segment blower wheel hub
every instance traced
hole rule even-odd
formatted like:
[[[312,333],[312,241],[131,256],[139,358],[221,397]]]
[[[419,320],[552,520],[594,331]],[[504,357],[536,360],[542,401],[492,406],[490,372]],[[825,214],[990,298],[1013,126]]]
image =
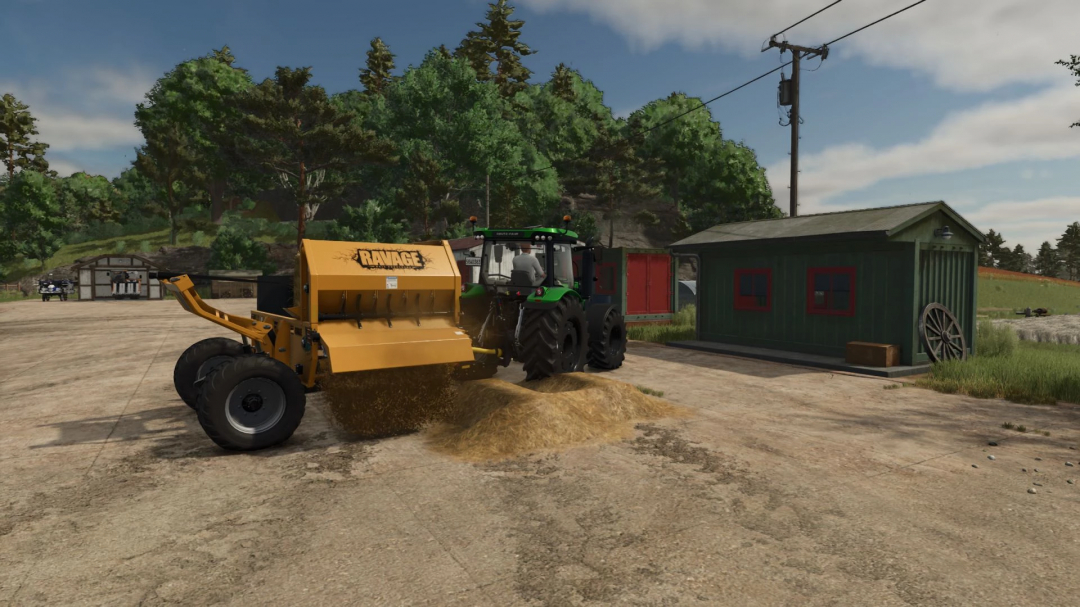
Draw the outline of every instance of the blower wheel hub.
[[[263,406],[263,400],[260,394],[247,394],[242,400],[241,405],[244,410],[250,413],[258,411]]]

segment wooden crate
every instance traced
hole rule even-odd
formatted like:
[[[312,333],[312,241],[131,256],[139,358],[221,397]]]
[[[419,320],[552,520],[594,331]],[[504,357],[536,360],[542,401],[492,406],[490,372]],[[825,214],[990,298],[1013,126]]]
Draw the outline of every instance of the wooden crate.
[[[896,345],[865,342],[848,342],[846,346],[846,362],[857,365],[872,367],[889,367],[898,365],[900,358],[900,348]]]

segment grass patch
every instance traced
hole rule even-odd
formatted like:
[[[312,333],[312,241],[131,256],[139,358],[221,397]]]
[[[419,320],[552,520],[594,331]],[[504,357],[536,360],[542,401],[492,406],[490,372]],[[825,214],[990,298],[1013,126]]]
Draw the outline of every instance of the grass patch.
[[[1059,401],[1080,404],[1080,347],[1073,345],[1022,341],[1017,344],[1012,354],[995,356],[976,356],[964,361],[948,361],[935,364],[926,378],[918,381],[917,385],[946,393],[958,393],[980,398],[1003,398],[1014,402],[1034,404],[1054,404]]]
[[[639,386],[635,386],[637,390],[644,394],[657,397],[664,397],[664,391],[655,390],[647,387]]]
[[[1019,340],[1017,333],[1011,327],[1004,325],[994,325],[991,321],[983,320],[978,322],[976,330],[976,355],[981,356],[997,357],[1004,356],[1010,356],[1015,353]]]
[[[1001,423],[1001,427],[1008,430],[1014,430],[1021,433],[1026,433],[1030,430],[1024,425],[1017,425],[1010,422]],[[1047,437],[1052,436],[1050,432],[1045,430],[1033,429],[1033,432]]]
[[[0,292],[0,303],[19,301],[24,301],[31,298],[24,297],[20,291],[16,290],[4,290]]]
[[[656,324],[637,325],[626,328],[628,339],[658,343],[665,343],[673,341],[693,340],[695,336],[696,307],[689,305],[675,314],[672,323],[664,325]]]
[[[128,253],[139,254],[143,248],[152,251],[164,246],[170,246],[168,229],[145,234],[121,236],[75,244],[64,245],[45,265],[44,272],[74,263],[77,259],[88,256],[123,252],[118,249],[126,249]],[[18,259],[0,266],[0,272],[5,282],[15,282],[25,277],[44,273],[37,261]],[[176,246],[192,246],[192,233],[180,233]]]
[[[890,390],[899,389],[903,387],[903,384],[899,383],[891,383],[884,386],[885,391],[886,390]]]
[[[1040,307],[1048,308],[1052,314],[1071,314],[1080,313],[1080,286],[1069,284],[1031,280],[1023,280],[1012,277],[988,275],[980,273],[978,280],[977,306],[980,313],[993,318],[1017,318],[1015,311],[1030,307],[1034,309]]]

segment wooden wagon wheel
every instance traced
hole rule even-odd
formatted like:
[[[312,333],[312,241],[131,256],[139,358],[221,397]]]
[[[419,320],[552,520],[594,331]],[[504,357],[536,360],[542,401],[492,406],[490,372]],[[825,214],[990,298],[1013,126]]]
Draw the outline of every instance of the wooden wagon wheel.
[[[967,346],[963,331],[958,320],[949,309],[939,303],[931,303],[925,307],[920,316],[919,325],[919,331],[922,342],[927,353],[933,362],[940,362],[946,360],[965,360],[967,356]]]

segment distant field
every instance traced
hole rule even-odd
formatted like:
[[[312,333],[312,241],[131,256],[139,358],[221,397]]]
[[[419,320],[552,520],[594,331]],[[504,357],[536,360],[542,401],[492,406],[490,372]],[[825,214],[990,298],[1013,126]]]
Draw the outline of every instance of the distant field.
[[[1028,307],[1035,308],[1046,308],[1053,314],[1080,314],[1080,282],[1076,282],[1005,271],[992,268],[979,268],[978,298],[977,302],[980,314],[1003,318],[1016,318],[1014,311]]]

